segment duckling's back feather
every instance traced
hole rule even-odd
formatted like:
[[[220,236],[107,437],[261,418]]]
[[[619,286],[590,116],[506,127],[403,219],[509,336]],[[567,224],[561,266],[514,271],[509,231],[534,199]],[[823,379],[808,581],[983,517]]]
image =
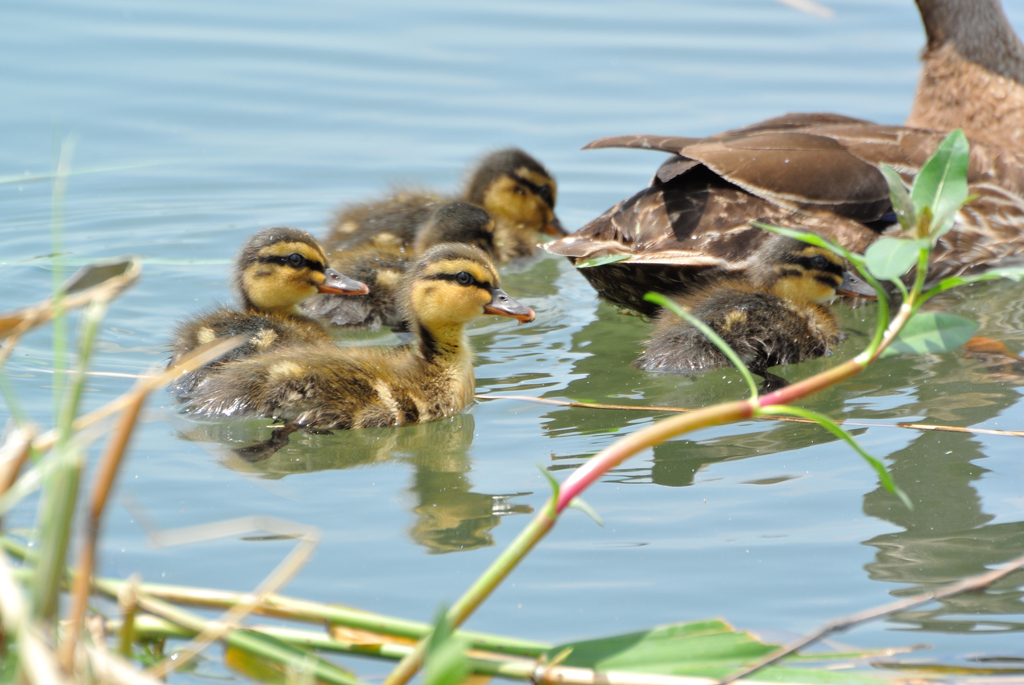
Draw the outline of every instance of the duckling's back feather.
[[[177,326],[171,348],[171,365],[199,347],[216,339],[222,339],[243,334],[247,341],[210,363],[178,378],[169,387],[169,391],[180,399],[186,398],[208,373],[226,363],[233,362],[285,345],[297,343],[309,345],[332,344],[332,340],[320,323],[312,319],[294,314],[242,312],[231,307],[221,307],[198,315],[184,321]]]
[[[813,303],[795,304],[789,301],[766,293],[730,288],[707,297],[689,312],[706,323],[733,348],[751,371],[763,376],[768,368],[817,358],[827,354],[843,340],[843,334],[828,307]],[[636,365],[643,370],[677,373],[690,373],[732,365],[727,357],[699,331],[671,313],[665,312],[660,315],[657,327]]]
[[[411,246],[417,229],[428,220],[435,209],[448,199],[435,193],[421,190],[401,190],[384,198],[374,201],[348,205],[339,209],[330,232],[325,242],[330,249],[337,252],[372,245],[387,247]]]
[[[360,328],[375,330],[385,326],[394,329],[405,329],[405,323],[397,304],[398,283],[413,261],[412,251],[397,249],[379,249],[370,246],[337,253],[334,260],[339,269],[369,286],[370,294],[356,298],[329,294],[319,295],[305,302],[300,306],[310,315],[335,327]]]
[[[432,420],[457,412],[472,400],[473,380],[471,364],[460,359],[451,364],[428,363],[410,347],[389,349],[292,349],[239,361],[210,375],[194,389],[186,409],[190,414],[208,417],[235,417],[264,416],[286,420],[310,429],[342,429],[393,426]]]

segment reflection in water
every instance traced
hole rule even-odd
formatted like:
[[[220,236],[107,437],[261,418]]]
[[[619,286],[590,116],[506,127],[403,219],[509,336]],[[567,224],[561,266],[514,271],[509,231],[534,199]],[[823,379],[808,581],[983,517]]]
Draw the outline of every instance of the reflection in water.
[[[474,433],[474,420],[470,414],[461,414],[440,421],[397,428],[352,430],[320,435],[292,432],[290,439],[262,459],[254,461],[239,455],[239,448],[266,441],[272,429],[258,422],[235,422],[192,424],[180,434],[188,440],[218,443],[224,447],[216,451],[223,463],[234,470],[257,474],[266,478],[282,478],[291,474],[351,468],[389,462],[404,462],[413,466],[414,476],[410,490],[415,500],[412,508],[417,518],[410,531],[410,537],[433,553],[467,550],[494,544],[489,531],[498,525],[501,515],[532,513],[532,506],[509,502],[511,498],[532,493],[485,494],[472,492],[468,475],[473,466],[469,455]]]
[[[1024,521],[992,523],[974,483],[989,471],[979,465],[1007,442],[1021,440],[1015,437],[993,437],[947,432],[914,432],[880,428],[870,432],[895,479],[916,505],[911,512],[881,486],[864,497],[864,512],[904,529],[864,541],[878,550],[875,561],[865,567],[871,580],[902,584],[893,595],[910,595],[980,573],[1024,553]],[[854,419],[892,423],[906,419],[957,426],[982,426],[1010,412],[1020,401],[1024,365],[1017,353],[1024,349],[1024,301],[1019,284],[1000,282],[946,294],[933,307],[978,320],[981,334],[1001,344],[979,343],[955,353],[883,359],[863,374],[810,398],[803,404],[836,419]],[[595,376],[609,379],[606,389],[622,384],[621,396],[638,405],[703,406],[740,397],[744,392],[728,372],[707,373],[692,377],[638,376],[628,368],[646,331],[646,325],[624,326],[612,308],[602,305],[598,317],[574,338],[574,350],[592,354],[576,361],[574,371],[581,376],[552,397],[582,399],[595,394],[589,384]],[[690,487],[701,469],[718,462],[786,452],[835,440],[816,425],[774,422],[744,422],[720,437],[699,440],[679,439],[655,447],[652,460],[627,462],[607,477],[611,482]],[[958,633],[999,630],[1024,631],[1024,591],[1013,577],[990,590],[946,599],[935,608],[905,612],[891,620],[916,630]],[[546,430],[553,434],[617,432],[611,425],[630,432],[630,422],[655,420],[660,415],[580,409],[557,409],[547,414]],[[850,338],[837,356],[841,359],[854,355],[867,339],[856,332],[869,330],[874,308],[841,311]],[[787,368],[790,379],[802,377],[836,364],[833,358]],[[576,468],[589,453],[557,456],[555,469]],[[910,444],[886,455],[884,445],[911,437]],[[868,429],[849,426],[855,436],[868,434]],[[902,438],[882,435],[883,430],[906,435]],[[1024,426],[1007,424],[1006,429],[1021,430]],[[596,401],[611,401],[611,392]]]
[[[416,468],[412,490],[418,498],[418,504],[412,509],[418,517],[409,534],[432,553],[444,553],[494,545],[489,531],[498,525],[500,515],[532,513],[532,507],[526,504],[510,503],[510,498],[531,493],[517,493],[506,495],[492,495],[470,492],[471,484],[466,476],[470,467],[467,459],[430,466],[419,458],[414,461]]]
[[[915,510],[908,511],[879,488],[865,496],[864,513],[891,522],[904,530],[864,541],[877,549],[876,560],[865,567],[871,579],[906,585],[892,592],[898,596],[913,594],[985,571],[1024,553],[1024,522],[991,523],[993,516],[987,513],[975,484],[989,471],[979,464],[988,457],[995,441],[1018,441],[1015,437],[996,438],[953,433],[920,432],[909,445],[887,456],[893,476],[914,502]],[[908,377],[899,379],[900,387],[913,388],[913,399],[899,408],[900,413],[958,426],[975,426],[995,420],[1018,403],[1024,379],[1019,361],[1004,354],[968,349],[954,355],[924,356],[902,361]],[[959,633],[980,631],[1024,629],[1022,620],[993,620],[988,617],[1024,615],[1020,583],[1011,578],[984,592],[961,595],[926,608],[899,614],[891,620],[919,630]],[[976,287],[951,292],[938,307],[980,321],[982,334],[1005,344],[1013,352],[1024,347],[1024,308],[1018,284],[996,282],[984,289]],[[896,369],[895,363],[888,363],[884,370]]]
[[[880,489],[865,496],[864,513],[891,522],[905,530],[876,537],[864,543],[877,548],[876,561],[865,567],[872,579],[910,585],[892,592],[899,596],[913,594],[985,571],[1024,553],[1024,522],[989,524],[993,517],[983,511],[981,499],[974,485],[988,470],[977,464],[987,457],[983,450],[989,438],[964,434],[927,432],[919,434],[906,448],[889,455],[891,472],[913,501],[916,509],[909,512]],[[975,425],[992,419],[1019,401],[1019,376],[1015,383],[993,382],[985,359],[962,361],[947,357],[919,362],[918,366],[927,366],[929,382],[917,386],[918,403],[910,407],[915,413],[958,425]],[[987,592],[966,594],[942,601],[937,607],[898,614],[893,620],[923,630],[947,632],[1024,629],[1024,621],[993,621],[979,616],[1024,614],[1020,585],[1011,581]],[[1009,436],[999,440],[1020,440]]]

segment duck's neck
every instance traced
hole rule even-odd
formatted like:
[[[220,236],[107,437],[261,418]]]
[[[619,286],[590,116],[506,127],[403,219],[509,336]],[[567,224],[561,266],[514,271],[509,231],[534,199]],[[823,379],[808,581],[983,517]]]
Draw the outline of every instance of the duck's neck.
[[[300,312],[297,305],[291,305],[284,307],[261,307],[257,305],[247,296],[244,293],[241,297],[243,310],[248,314],[261,315],[276,315],[285,317],[300,318],[306,318]]]
[[[463,325],[453,325],[429,327],[420,322],[415,322],[413,326],[417,339],[417,352],[427,363],[444,366],[472,365],[472,354]]]
[[[961,127],[971,139],[1024,150],[1024,45],[1013,30],[998,0],[917,0],[927,36],[927,45],[923,54],[923,67],[917,91],[907,125],[943,131]]]

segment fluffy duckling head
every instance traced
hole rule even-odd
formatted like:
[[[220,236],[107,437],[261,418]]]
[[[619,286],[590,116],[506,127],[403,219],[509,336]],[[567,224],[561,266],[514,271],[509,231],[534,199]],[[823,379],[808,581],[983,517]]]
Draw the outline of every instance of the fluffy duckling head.
[[[463,325],[482,315],[489,314],[511,317],[523,322],[533,321],[535,315],[532,309],[518,303],[500,288],[498,273],[485,253],[478,248],[458,243],[444,243],[430,249],[420,257],[406,275],[404,304],[406,320],[415,322],[423,330],[434,336],[460,331]]]
[[[369,293],[367,286],[327,267],[326,253],[320,244],[308,233],[287,227],[273,227],[259,231],[240,249],[235,264],[235,288],[245,309],[266,312],[289,310],[300,302],[318,293],[357,295]]]
[[[489,255],[494,255],[494,222],[486,211],[478,206],[463,201],[454,201],[443,204],[434,211],[428,221],[418,230],[414,243],[415,254],[422,254],[431,247],[448,242],[461,243],[477,247]]]
[[[481,160],[472,172],[465,199],[484,208],[498,221],[522,227],[523,232],[540,232],[560,237],[566,234],[554,212],[557,193],[557,185],[554,179],[540,163],[522,150],[511,148],[489,154]],[[531,242],[536,242],[535,237],[530,235]]]
[[[854,296],[866,296],[875,292],[854,278],[846,269],[845,260],[829,251],[792,238],[778,236],[768,243],[753,275],[753,282],[760,289],[771,293],[778,297],[797,302],[825,303],[834,298],[837,293]]]

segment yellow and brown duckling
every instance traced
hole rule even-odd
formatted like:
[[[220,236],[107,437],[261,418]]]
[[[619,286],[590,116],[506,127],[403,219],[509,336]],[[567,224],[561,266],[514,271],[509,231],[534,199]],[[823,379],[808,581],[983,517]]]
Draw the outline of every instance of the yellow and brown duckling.
[[[825,304],[838,293],[867,294],[862,283],[851,278],[844,268],[844,261],[829,251],[786,237],[770,235],[768,244],[759,254],[759,263],[744,277],[729,277],[675,300],[682,308],[704,322],[733,348],[751,371],[771,381],[778,380],[766,371],[771,367],[814,359],[827,354],[844,339],[843,333],[832,312]],[[677,373],[690,373],[732,365],[727,357],[699,331],[672,313],[665,311],[659,315],[654,332],[636,366],[644,370]]]
[[[404,276],[402,303],[416,341],[402,348],[336,348],[298,345],[225,365],[208,375],[191,396],[187,410],[194,415],[210,417],[241,417],[260,416],[287,421],[286,429],[324,430],[394,426],[430,421],[458,412],[472,401],[474,386],[472,351],[463,327],[479,316],[493,314],[532,322],[535,312],[518,303],[500,289],[498,274],[487,256],[478,248],[446,242],[427,251]]]
[[[300,302],[318,293],[342,295],[366,295],[367,286],[328,267],[324,249],[310,234],[293,228],[273,227],[259,231],[245,243],[235,259],[233,286],[241,307],[222,307],[188,319],[178,325],[171,348],[173,364],[202,345],[218,339],[241,335],[248,337],[246,342],[213,362],[177,379],[170,389],[175,395],[186,396],[213,368],[259,353],[298,343],[308,345],[332,342],[325,328],[317,321],[300,313],[297,308]]]
[[[428,220],[432,211],[439,204],[451,199],[460,199],[485,209],[495,221],[494,238],[494,258],[499,262],[533,255],[541,233],[560,237],[565,234],[554,212],[557,193],[557,182],[540,163],[522,150],[510,148],[492,153],[482,158],[472,170],[467,184],[457,198],[449,198],[430,192],[402,191],[376,202],[351,205],[340,209],[326,242],[330,249],[343,251],[369,244],[385,245],[392,244],[407,246],[413,243],[418,227]]]
[[[399,290],[403,275],[419,255],[435,245],[452,242],[475,246],[492,255],[494,223],[486,211],[474,205],[459,200],[436,205],[425,222],[417,228],[410,245],[384,240],[337,252],[332,255],[332,262],[337,268],[370,286],[369,296],[358,298],[322,295],[306,301],[302,307],[307,313],[334,326],[352,328],[378,329],[382,326],[405,331],[406,326],[399,302]]]
[[[683,295],[738,270],[766,238],[751,220],[817,232],[859,253],[896,223],[881,165],[888,164],[909,184],[949,130],[960,126],[970,140],[969,193],[978,197],[959,212],[953,230],[942,237],[931,255],[930,281],[1024,260],[1024,68],[1024,49],[997,0],[916,0],[928,37],[921,78],[910,116],[904,126],[888,126],[834,114],[789,114],[704,138],[641,135],[606,138],[590,143],[587,148],[621,147],[671,152],[649,185],[566,238],[544,245],[547,251],[581,261],[607,257],[600,264],[579,270],[600,294],[611,302],[651,314],[656,308],[642,299],[647,291]]]

